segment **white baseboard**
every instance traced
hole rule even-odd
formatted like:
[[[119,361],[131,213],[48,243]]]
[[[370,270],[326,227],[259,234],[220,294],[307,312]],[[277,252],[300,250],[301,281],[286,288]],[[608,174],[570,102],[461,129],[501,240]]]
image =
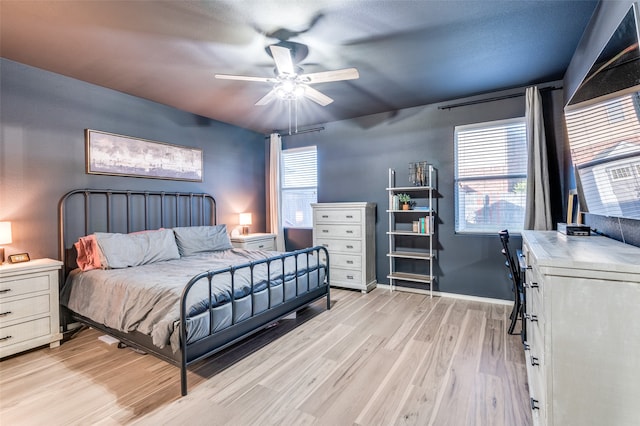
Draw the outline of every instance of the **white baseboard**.
[[[435,296],[481,302],[503,305],[513,305],[514,302],[509,300],[482,297],[470,295],[433,291],[433,295]],[[420,294],[429,295],[429,290],[418,289],[406,287],[394,286],[394,291],[400,291]],[[390,290],[390,285],[378,283],[376,287],[386,290]]]

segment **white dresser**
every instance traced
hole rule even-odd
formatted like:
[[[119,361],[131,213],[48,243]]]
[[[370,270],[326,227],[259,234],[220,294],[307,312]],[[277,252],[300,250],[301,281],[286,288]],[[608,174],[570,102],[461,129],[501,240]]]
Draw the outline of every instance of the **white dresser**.
[[[60,332],[59,316],[58,277],[62,262],[50,259],[38,259],[23,263],[0,265],[0,357],[11,355],[43,345],[58,346],[62,336]]]
[[[586,426],[591,425],[639,425],[640,417],[640,249],[600,236],[568,236],[552,231],[523,231],[523,255],[528,268],[525,273],[526,311],[526,341],[525,346],[528,378],[534,424],[563,426],[570,425]]]
[[[312,203],[313,213],[313,244],[323,246],[328,249],[330,260],[330,282],[332,286],[344,287],[368,292],[377,286],[375,266],[375,203],[359,202],[347,202],[345,203]]]

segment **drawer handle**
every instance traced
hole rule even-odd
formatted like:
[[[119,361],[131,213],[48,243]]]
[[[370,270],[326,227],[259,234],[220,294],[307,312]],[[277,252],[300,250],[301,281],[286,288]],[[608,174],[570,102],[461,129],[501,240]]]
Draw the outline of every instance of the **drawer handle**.
[[[351,234],[354,232],[351,230],[347,230],[346,233]]]
[[[355,263],[351,260],[347,260],[346,263],[348,264],[352,264]]]
[[[351,245],[347,245],[346,248],[351,249],[355,248]]]
[[[347,215],[346,218],[350,218],[349,219],[353,218],[353,215]]]
[[[10,335],[0,338],[0,341],[3,341],[11,339],[12,337],[13,336]]]
[[[354,279],[353,275],[347,275],[347,279],[352,279],[350,280]]]
[[[530,350],[530,345],[525,341],[524,343],[523,341],[523,346],[525,351],[526,351]]]
[[[327,218],[330,216],[326,215],[322,215],[322,218]]]
[[[538,320],[538,319],[537,315],[533,314],[525,314],[524,317],[529,320],[533,322],[537,322]]]
[[[264,244],[262,244],[257,247],[259,248],[263,248],[264,246]]]
[[[0,317],[2,317],[12,314],[12,312],[11,311],[8,311],[0,313]]]
[[[321,245],[327,248],[329,247],[329,245],[325,243],[326,244],[323,244]]]
[[[322,232],[324,233],[328,233],[329,231],[325,229],[323,229]]]
[[[6,293],[11,291],[12,289],[10,288],[6,288],[8,289],[4,289],[0,290],[0,293]]]
[[[532,411],[533,410],[539,410],[539,404],[538,406],[539,401],[533,398],[530,398],[530,403]]]
[[[538,361],[539,361],[539,358],[537,357],[531,356],[531,365],[534,366],[538,366],[540,365]]]

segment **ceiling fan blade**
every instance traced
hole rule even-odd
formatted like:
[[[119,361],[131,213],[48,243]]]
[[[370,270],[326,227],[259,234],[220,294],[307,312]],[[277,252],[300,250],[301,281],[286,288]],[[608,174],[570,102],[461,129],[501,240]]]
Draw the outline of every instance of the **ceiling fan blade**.
[[[275,45],[271,45],[270,49],[278,71],[279,75],[285,74],[290,75],[294,75],[295,73],[293,62],[291,57],[291,53],[289,49],[284,47]]]
[[[325,106],[333,102],[333,99],[324,94],[317,90],[309,86],[304,86],[304,96],[317,103],[321,105],[321,106]]]
[[[233,75],[221,74],[215,74],[215,78],[219,79],[236,80],[248,81],[265,82],[275,82],[276,80],[277,79],[271,78],[260,77],[246,76]]]
[[[254,104],[257,106],[262,106],[266,105],[276,98],[277,97],[276,92],[275,90],[271,90],[263,97]]]
[[[358,79],[359,75],[357,68],[345,68],[347,69],[342,69],[330,71],[326,71],[314,73],[300,75],[300,79],[302,79],[305,83],[310,84],[327,82],[347,80]]]

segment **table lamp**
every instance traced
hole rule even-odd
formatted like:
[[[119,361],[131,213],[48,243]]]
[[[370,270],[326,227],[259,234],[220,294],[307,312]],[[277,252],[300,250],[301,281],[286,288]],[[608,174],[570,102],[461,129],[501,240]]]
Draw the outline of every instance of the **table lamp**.
[[[252,223],[252,217],[251,213],[240,213],[239,223],[242,227],[242,235],[248,235],[249,233],[249,227]]]
[[[12,244],[11,222],[7,221],[0,221],[0,245],[8,244]],[[0,264],[4,263],[5,258],[4,253],[4,247],[0,247]]]

